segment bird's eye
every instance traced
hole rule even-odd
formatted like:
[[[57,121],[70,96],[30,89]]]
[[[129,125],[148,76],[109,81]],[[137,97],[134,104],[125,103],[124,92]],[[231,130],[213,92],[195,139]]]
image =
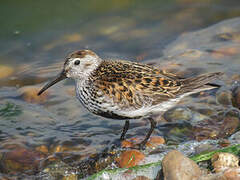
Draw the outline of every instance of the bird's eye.
[[[79,65],[80,64],[80,60],[76,60],[74,63],[74,65]]]

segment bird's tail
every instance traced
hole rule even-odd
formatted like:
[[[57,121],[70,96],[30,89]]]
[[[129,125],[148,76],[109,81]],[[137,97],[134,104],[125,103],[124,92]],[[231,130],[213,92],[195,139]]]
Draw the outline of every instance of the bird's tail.
[[[188,79],[182,79],[181,82],[183,87],[181,88],[180,93],[195,92],[199,92],[205,90],[207,90],[215,88],[219,88],[221,86],[210,82],[217,79],[225,73],[220,72],[216,72],[214,73],[203,74],[196,77],[186,78]]]

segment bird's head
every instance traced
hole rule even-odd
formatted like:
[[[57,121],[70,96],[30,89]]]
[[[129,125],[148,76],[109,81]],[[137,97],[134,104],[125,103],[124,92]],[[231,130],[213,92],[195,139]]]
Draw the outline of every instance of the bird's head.
[[[40,95],[46,90],[58,82],[63,80],[67,78],[72,78],[76,80],[82,81],[86,80],[89,76],[98,66],[101,63],[102,59],[98,57],[95,53],[89,50],[78,50],[80,51],[76,51],[68,55],[65,61],[64,66],[62,71],[55,79],[44,86],[38,93],[38,95]]]

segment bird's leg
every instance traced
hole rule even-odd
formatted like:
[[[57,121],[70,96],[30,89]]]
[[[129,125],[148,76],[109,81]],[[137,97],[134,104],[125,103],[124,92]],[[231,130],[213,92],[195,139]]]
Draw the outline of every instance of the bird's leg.
[[[129,128],[129,123],[130,125],[129,120],[126,120],[125,123],[125,125],[124,125],[120,139],[120,140],[124,140],[125,138],[125,136]]]
[[[156,126],[156,123],[153,118],[149,117],[148,118],[149,122],[150,120],[151,125],[150,129],[147,134],[144,140],[138,144],[139,149],[143,149],[151,135]]]

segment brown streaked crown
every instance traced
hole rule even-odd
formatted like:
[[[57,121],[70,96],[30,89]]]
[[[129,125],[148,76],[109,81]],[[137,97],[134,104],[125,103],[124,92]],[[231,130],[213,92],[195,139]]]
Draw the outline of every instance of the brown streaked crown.
[[[96,57],[97,56],[93,51],[89,50],[77,50],[79,51],[75,51],[71,53],[66,57],[66,61],[65,61],[64,65],[68,64],[69,60],[73,58],[78,58],[82,59],[83,58],[87,55],[95,56]]]
[[[83,58],[87,55],[96,56],[96,55],[93,51],[89,50],[79,50],[77,51],[76,51],[70,54],[69,57],[70,58]]]

